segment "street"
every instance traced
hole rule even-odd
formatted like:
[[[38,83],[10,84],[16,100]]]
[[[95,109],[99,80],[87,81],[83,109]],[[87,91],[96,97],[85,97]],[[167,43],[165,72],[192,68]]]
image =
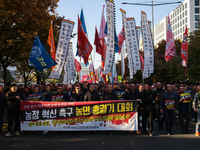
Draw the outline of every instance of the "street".
[[[154,131],[155,133],[153,137],[151,137],[148,135],[137,135],[134,131],[133,133],[127,132],[112,132],[111,134],[103,131],[97,132],[48,132],[48,134],[44,135],[40,132],[32,132],[26,131],[22,132],[20,136],[12,135],[12,137],[6,137],[3,135],[7,132],[6,126],[2,127],[4,128],[2,133],[0,133],[0,150],[20,149],[21,150],[33,150],[46,149],[51,150],[62,149],[77,150],[81,149],[94,150],[92,149],[99,150],[122,150],[120,149],[129,150],[147,150],[145,149],[152,150],[185,150],[189,149],[194,150],[199,150],[200,144],[200,139],[194,135],[195,123],[191,122],[189,128],[191,133],[187,134],[181,134],[180,125],[174,125],[173,130],[173,134],[169,136],[166,135],[165,129],[159,130],[158,131],[157,122],[154,121]]]

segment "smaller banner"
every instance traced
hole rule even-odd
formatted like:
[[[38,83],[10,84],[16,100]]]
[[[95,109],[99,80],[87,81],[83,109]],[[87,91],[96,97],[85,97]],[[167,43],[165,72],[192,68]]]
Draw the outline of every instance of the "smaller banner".
[[[180,96],[182,100],[182,103],[191,103],[191,94],[189,93],[181,93]]]
[[[106,74],[110,73],[111,69],[114,56],[115,41],[114,28],[114,7],[113,0],[107,0],[106,3],[107,20],[107,47],[105,60],[104,73],[105,74]]]
[[[128,100],[115,100],[111,101],[75,102],[34,102],[20,101],[21,109],[21,129],[22,131],[26,130],[31,131],[42,131],[46,130],[51,131],[83,131],[106,130],[126,130],[130,131],[130,130],[134,131],[138,130],[137,115],[137,102]]]
[[[59,79],[62,72],[66,57],[67,51],[68,51],[68,47],[70,39],[70,37],[72,33],[74,25],[74,22],[68,20],[64,20],[64,18],[62,21],[60,33],[57,47],[56,56],[56,62],[58,63],[54,68],[50,75],[50,78],[54,78]]]
[[[61,102],[63,99],[63,94],[59,95],[52,95],[52,101],[55,102]]]
[[[125,66],[124,57],[125,59],[124,50],[124,46],[122,46],[121,53],[121,73],[122,79],[125,73]]]
[[[38,101],[42,100],[42,99],[41,95],[29,94],[28,96],[28,100],[31,101]]]

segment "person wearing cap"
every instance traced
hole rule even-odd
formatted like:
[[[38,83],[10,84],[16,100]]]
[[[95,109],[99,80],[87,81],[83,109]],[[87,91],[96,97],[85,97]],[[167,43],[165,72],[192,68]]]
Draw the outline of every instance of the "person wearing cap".
[[[45,85],[45,87],[42,97],[42,101],[46,101],[51,102],[52,100],[52,95],[55,95],[51,92],[50,91],[50,85]]]
[[[4,136],[11,136],[11,128],[13,125],[13,118],[15,122],[14,130],[16,135],[20,135],[19,131],[20,121],[20,100],[24,100],[24,98],[22,94],[23,93],[18,92],[17,89],[17,85],[15,84],[14,83],[11,87],[11,91],[7,92],[6,96],[7,102],[7,106],[8,122],[8,133]]]
[[[103,99],[103,95],[105,91],[105,87],[104,86],[100,86],[99,90],[98,91],[100,98],[101,102]]]
[[[157,121],[159,129],[160,131],[163,127],[164,119],[163,114],[160,113],[160,102],[162,94],[165,92],[163,89],[162,83],[161,82],[157,82],[156,84],[157,88],[154,92],[154,101],[155,99],[154,103],[155,102],[154,104],[155,116],[157,119]]]
[[[100,101],[100,97],[97,91],[95,91],[95,89],[94,84],[90,83],[89,86],[89,91],[85,93],[84,97],[84,101]]]
[[[19,92],[21,92],[22,94],[23,90],[23,84],[19,84],[18,91]]]
[[[28,100],[31,101],[42,101],[42,96],[39,92],[39,90],[38,86],[34,86],[33,93],[29,94],[28,96]]]
[[[166,85],[167,89],[167,91],[166,92],[162,94],[160,104],[160,111],[161,115],[163,112],[164,116],[164,120],[165,119],[167,135],[170,135],[172,133],[172,129],[174,121],[175,108],[176,108],[176,112],[177,114],[179,113],[178,108],[178,104],[177,95],[175,95],[172,91],[172,86],[173,85],[170,84]]]
[[[42,84],[38,84],[38,92],[42,95],[44,91],[43,86]]]
[[[70,98],[72,94],[72,85],[70,83],[67,87],[67,91],[66,91],[68,94]]]
[[[147,122],[147,118],[149,118],[149,135],[152,136],[153,136],[153,100],[154,96],[152,90],[151,92],[150,86],[149,84],[145,84],[144,91],[139,95],[139,99],[136,101],[142,101],[142,122],[143,134],[146,134],[147,131],[146,126]]]
[[[108,84],[106,88],[106,92],[104,92],[103,97],[103,101],[116,100],[118,100],[118,97],[116,93],[113,93],[112,86],[111,84]]]
[[[4,111],[6,111],[6,96],[4,92],[3,93],[3,88],[1,84],[0,86],[0,134],[2,132],[3,122],[4,115]]]
[[[125,91],[124,98],[126,100],[135,100],[136,102],[137,98],[138,100],[139,94],[136,90],[136,85],[132,83],[132,84],[129,85],[129,89],[126,93]],[[140,122],[139,118],[140,114],[140,110],[141,106],[140,108],[141,102],[142,101],[138,101],[137,104],[138,119],[138,129],[137,134],[141,134],[140,129]]]
[[[195,133],[196,136],[200,136],[200,86],[197,86],[197,91],[195,95],[194,100],[192,104],[194,111],[196,112],[197,118],[196,126]]]
[[[119,84],[120,83],[116,82],[114,84],[114,88],[113,93],[116,93],[118,97],[119,100],[124,100],[124,91],[120,89]]]
[[[178,98],[179,102],[179,115],[180,125],[182,132],[182,134],[184,134],[190,131],[189,130],[188,128],[190,123],[190,107],[192,98],[191,97],[190,93],[185,93],[184,88],[185,87],[180,87],[179,90]]]
[[[84,95],[81,93],[81,89],[79,84],[75,85],[75,92],[71,94],[70,101],[71,103],[71,101],[75,102],[79,102],[84,101]]]
[[[62,85],[58,85],[57,89],[57,93],[54,95],[52,95],[52,101],[55,102],[69,102],[69,97],[68,93],[65,93],[64,94],[63,89]]]

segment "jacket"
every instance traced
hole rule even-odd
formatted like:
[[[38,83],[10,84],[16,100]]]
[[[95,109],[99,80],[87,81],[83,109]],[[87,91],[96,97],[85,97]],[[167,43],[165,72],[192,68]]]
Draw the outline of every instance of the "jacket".
[[[147,94],[147,92],[145,89],[144,91],[140,93],[139,100],[140,98],[142,102],[142,106],[144,110],[153,110],[153,102],[154,96],[152,91],[150,90]]]
[[[70,102],[73,101],[73,102],[77,102],[84,101],[84,96],[81,92],[79,95],[75,93],[72,93],[70,98]]]
[[[125,92],[124,99],[127,100],[134,100],[138,99],[139,95],[139,93],[135,90],[134,94],[131,90],[127,90],[129,91]]]
[[[177,95],[172,92],[171,93],[167,92],[163,93],[161,98],[160,105],[160,109],[175,109],[175,107],[177,111],[178,109],[178,104]]]
[[[103,99],[104,101],[111,100],[118,100],[118,98],[117,94],[112,92],[112,93],[105,92],[103,95]]]
[[[4,108],[6,108],[6,95],[4,93],[0,92],[0,112],[4,112]]]
[[[24,98],[22,94],[23,93],[18,92],[14,92],[10,91],[9,92],[8,91],[6,95],[7,103],[7,108],[8,112],[20,112],[20,101],[21,100],[24,100]],[[19,99],[16,98],[17,95],[18,97],[19,95],[20,99],[19,101]]]
[[[154,99],[158,98],[157,102],[155,99],[155,101],[156,104],[160,104],[160,102],[162,95],[165,91],[162,89],[158,89],[154,91]]]
[[[84,101],[100,101],[100,97],[98,92],[94,91],[92,92],[86,92],[84,96]]]

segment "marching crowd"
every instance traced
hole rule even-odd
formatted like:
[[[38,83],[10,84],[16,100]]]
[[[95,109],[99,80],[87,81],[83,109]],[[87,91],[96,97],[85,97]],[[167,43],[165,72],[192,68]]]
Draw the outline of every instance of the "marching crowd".
[[[189,129],[190,120],[196,121],[196,128],[195,135],[199,137],[200,129],[200,86],[193,84],[188,83],[174,84],[163,84],[160,82],[154,83],[153,85],[147,84],[124,83],[120,83],[116,82],[112,85],[113,84],[107,84],[105,85],[102,81],[98,84],[88,83],[86,80],[85,82],[65,85],[66,84],[59,84],[55,85],[51,83],[47,85],[39,84],[31,84],[25,88],[22,84],[18,86],[16,84],[12,84],[8,83],[6,88],[3,88],[0,84],[0,133],[2,130],[4,114],[5,112],[8,116],[8,133],[4,136],[11,136],[11,131],[14,123],[14,130],[16,135],[20,135],[19,129],[20,125],[20,101],[28,101],[69,102],[92,101],[124,100],[133,100],[137,101],[138,121],[138,129],[137,134],[147,134],[147,133],[151,136],[153,136],[153,119],[157,119],[157,124],[160,130],[162,129],[165,121],[166,132],[167,136],[171,134],[174,121],[177,115],[178,116],[182,133],[183,134],[190,132]],[[142,116],[142,133],[140,131],[140,116]]]

